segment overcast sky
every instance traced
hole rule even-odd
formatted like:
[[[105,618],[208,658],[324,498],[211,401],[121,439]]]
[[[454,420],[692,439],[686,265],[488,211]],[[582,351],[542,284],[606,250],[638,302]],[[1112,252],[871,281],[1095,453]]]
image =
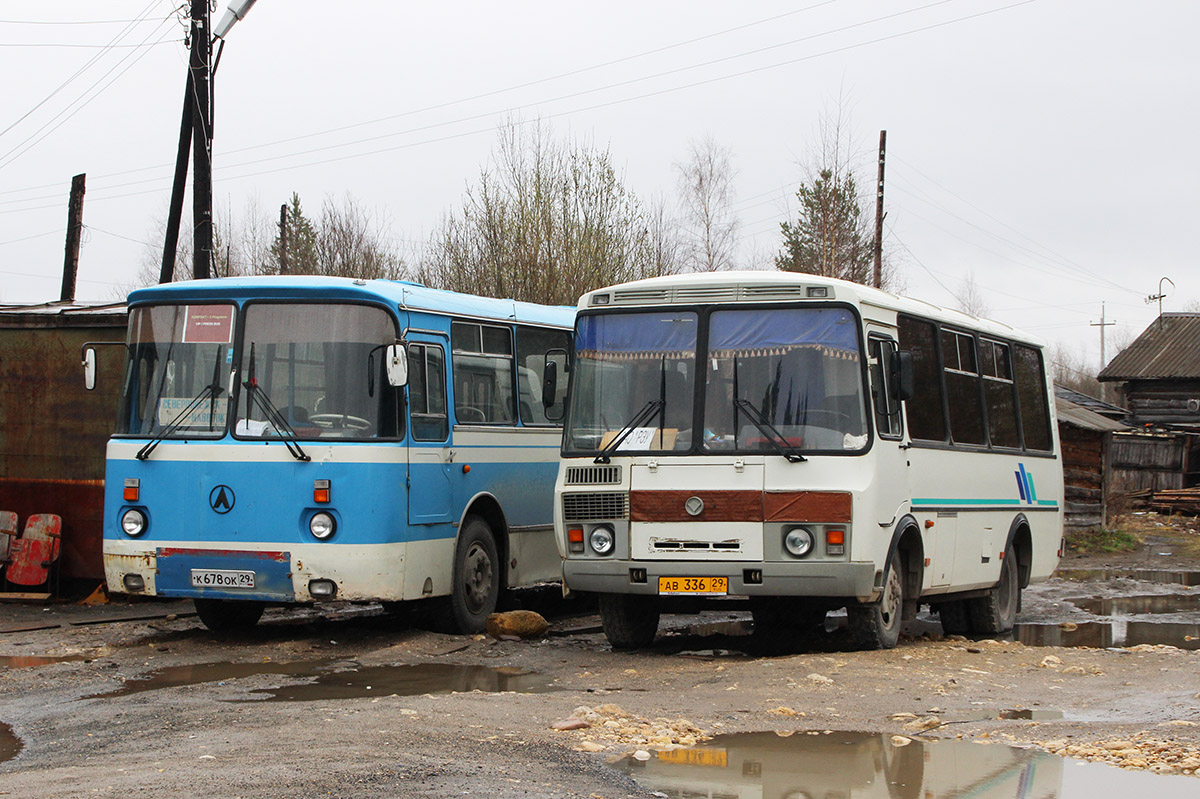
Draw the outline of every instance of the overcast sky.
[[[1167,277],[1164,311],[1200,301],[1196,225],[1200,116],[1200,4],[1192,0],[935,0],[752,2],[484,2],[402,3],[377,0],[261,0],[230,34],[217,74],[214,162],[216,208],[239,214],[252,202],[271,213],[295,191],[315,216],[324,198],[350,196],[389,221],[389,234],[409,251],[421,245],[480,172],[504,119],[545,120],[559,136],[607,148],[640,198],[677,194],[673,165],[686,159],[690,142],[709,136],[732,152],[744,263],[768,264],[817,143],[820,118],[842,107],[857,147],[860,181],[873,184],[879,130],[888,130],[885,245],[907,294],[949,306],[971,276],[991,316],[1071,348],[1098,364],[1101,304],[1106,302],[1110,341],[1132,338],[1154,318],[1159,306],[1144,302]],[[3,4],[0,22],[0,303],[45,302],[59,298],[70,177],[88,173],[78,298],[110,300],[132,285],[166,214],[186,71],[185,26],[168,0]]]

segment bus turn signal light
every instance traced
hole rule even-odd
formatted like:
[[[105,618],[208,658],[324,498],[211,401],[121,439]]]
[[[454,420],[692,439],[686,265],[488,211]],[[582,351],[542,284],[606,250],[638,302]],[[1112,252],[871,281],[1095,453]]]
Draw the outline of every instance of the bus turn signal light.
[[[124,480],[123,499],[127,502],[135,502],[139,501],[140,489],[140,480],[136,478],[129,478]]]
[[[568,540],[570,553],[580,553],[584,552],[584,530],[580,527],[573,527],[568,529]]]
[[[845,545],[845,531],[842,529],[831,529],[826,532],[826,551],[828,555],[837,556],[845,555],[844,543]]]
[[[313,501],[316,503],[322,503],[326,504],[331,502],[331,481],[326,479],[314,480],[313,489]]]

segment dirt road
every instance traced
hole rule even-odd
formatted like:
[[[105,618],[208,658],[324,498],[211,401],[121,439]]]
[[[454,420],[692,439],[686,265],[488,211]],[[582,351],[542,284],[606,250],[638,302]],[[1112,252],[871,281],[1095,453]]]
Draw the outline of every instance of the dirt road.
[[[667,751],[727,733],[776,731],[782,734],[871,731],[899,742],[954,738],[1026,745],[1143,769],[1192,774],[1200,765],[1200,651],[1150,644],[1109,648],[1030,646],[1011,640],[943,640],[935,616],[917,620],[894,651],[848,652],[837,630],[790,652],[748,634],[748,615],[734,608],[694,617],[666,617],[653,649],[627,653],[611,651],[592,616],[557,612],[549,637],[538,641],[501,641],[424,632],[370,607],[270,612],[252,634],[225,638],[204,630],[186,602],[76,606],[0,607],[0,796],[45,797],[168,793],[196,797],[437,796],[486,794],[491,797],[648,796],[652,793],[609,764],[628,753]],[[1115,578],[1086,582],[1056,579],[1027,592],[1019,622],[1043,624],[1061,637],[1103,617],[1066,600],[1087,597],[1166,596],[1176,623],[1197,624],[1196,589],[1176,583]],[[1093,560],[1063,563],[1064,567],[1113,566]]]

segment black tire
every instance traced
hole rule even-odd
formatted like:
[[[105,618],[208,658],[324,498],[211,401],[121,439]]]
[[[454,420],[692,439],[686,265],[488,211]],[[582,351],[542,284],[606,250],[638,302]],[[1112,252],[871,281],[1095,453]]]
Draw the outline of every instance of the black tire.
[[[252,629],[258,622],[266,608],[262,602],[196,598],[194,603],[198,617],[207,628],[214,632],[227,632]]]
[[[905,597],[903,572],[898,551],[888,559],[883,580],[883,593],[878,601],[863,605],[852,605],[847,608],[850,633],[856,645],[862,649],[890,649],[897,645],[902,624],[903,606]]]
[[[450,601],[453,620],[459,632],[466,634],[480,633],[485,629],[487,616],[495,611],[500,591],[500,572],[501,566],[493,533],[488,523],[478,516],[469,516],[463,525],[456,550]]]
[[[604,593],[599,595],[598,602],[600,616],[605,635],[614,649],[636,649],[648,647],[653,641],[656,635],[660,614],[656,598],[633,595]]]
[[[955,600],[941,603],[937,605],[937,610],[945,635],[966,635],[972,632],[972,627],[967,600]]]
[[[1014,550],[1011,545],[1006,550],[1001,563],[1000,578],[996,586],[988,591],[987,596],[969,600],[970,621],[973,632],[983,635],[992,635],[1006,633],[1013,629],[1020,602],[1020,581],[1018,564]]]

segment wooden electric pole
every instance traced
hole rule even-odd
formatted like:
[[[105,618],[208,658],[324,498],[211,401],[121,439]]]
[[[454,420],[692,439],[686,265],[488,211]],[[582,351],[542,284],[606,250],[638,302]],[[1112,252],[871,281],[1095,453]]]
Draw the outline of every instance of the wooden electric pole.
[[[70,195],[64,264],[60,300],[64,302],[74,301],[75,296],[83,220],[83,203],[85,190],[86,174],[80,174],[73,177]]]
[[[283,275],[289,274],[289,270],[287,250],[288,249],[287,228],[287,204],[282,204],[280,208],[280,219],[279,223],[280,233],[279,255],[280,263],[280,274]]]
[[[873,285],[877,288],[882,288],[882,241],[884,212],[883,208],[884,194],[885,161],[886,139],[886,130],[881,130],[879,141],[877,192],[877,198],[874,247],[874,264]]]
[[[211,45],[209,0],[191,0],[191,45],[189,67],[192,89],[193,117],[193,132],[192,137],[194,170],[193,193],[193,277],[199,280],[210,277],[213,257],[211,146],[212,142],[211,115]]]
[[[1106,321],[1106,316],[1105,303],[1102,302],[1102,313],[1099,323],[1088,323],[1092,326],[1096,326],[1100,328],[1100,371],[1103,371],[1107,364],[1105,346],[1105,327],[1116,325],[1115,321]],[[1106,402],[1106,383],[1100,383],[1100,399]]]

